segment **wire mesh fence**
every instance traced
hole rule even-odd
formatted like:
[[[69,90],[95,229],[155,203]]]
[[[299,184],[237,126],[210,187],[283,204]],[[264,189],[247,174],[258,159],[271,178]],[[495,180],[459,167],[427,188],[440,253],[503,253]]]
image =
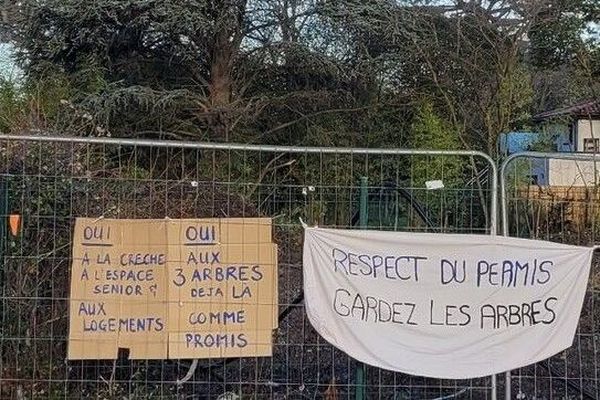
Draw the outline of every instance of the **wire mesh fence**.
[[[597,179],[597,167],[594,154],[561,153],[517,153],[505,161],[501,174],[504,189],[502,205],[505,233],[513,236],[538,239],[576,245],[589,246],[597,244],[600,237],[600,212]],[[545,361],[511,372],[511,387],[514,399],[600,399],[600,384],[598,375],[600,319],[598,304],[600,300],[600,259],[596,255],[593,260],[588,286],[576,336],[572,346],[567,350]]]
[[[490,234],[494,225],[493,198],[494,167],[478,153],[444,154],[412,154],[408,151],[263,147],[104,139],[64,138],[0,137],[0,229],[0,398],[39,399],[117,398],[122,399],[303,399],[308,398],[353,399],[362,394],[368,399],[491,399],[491,378],[458,381],[427,379],[364,366],[325,342],[313,331],[304,313],[302,291],[302,230],[299,219],[324,227],[357,228],[362,224],[376,229]],[[259,217],[273,218],[274,240],[279,246],[279,328],[273,332],[273,357],[258,358],[198,360],[197,367],[190,369],[193,360],[129,360],[124,353],[115,361],[67,361],[69,286],[73,227],[76,217],[145,219],[152,218]],[[12,214],[20,216],[20,228],[14,233],[6,222]],[[596,343],[594,337],[579,335],[580,348]],[[365,373],[362,382],[357,376],[357,371]]]

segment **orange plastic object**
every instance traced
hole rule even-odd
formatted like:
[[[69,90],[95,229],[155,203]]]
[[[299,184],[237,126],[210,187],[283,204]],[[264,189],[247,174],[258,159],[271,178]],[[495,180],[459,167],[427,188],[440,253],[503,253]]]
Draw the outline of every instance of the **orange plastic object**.
[[[21,223],[21,215],[17,214],[13,214],[9,215],[9,223],[10,231],[13,236],[17,236],[19,234]]]

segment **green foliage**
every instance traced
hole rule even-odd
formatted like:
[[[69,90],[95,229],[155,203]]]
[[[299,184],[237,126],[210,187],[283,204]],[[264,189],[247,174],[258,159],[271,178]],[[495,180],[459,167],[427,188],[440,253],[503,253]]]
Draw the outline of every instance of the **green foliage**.
[[[411,148],[439,150],[454,150],[462,148],[456,132],[434,112],[432,105],[428,102],[423,102],[418,110],[411,128]],[[431,180],[443,180],[445,187],[457,187],[462,182],[461,175],[463,168],[461,159],[451,156],[439,157],[415,156],[411,165],[412,185],[421,188],[425,186],[425,182]]]
[[[62,74],[48,73],[36,80],[30,79],[24,85],[16,81],[0,79],[0,131],[5,133],[22,131],[29,129],[43,129],[55,123],[59,119],[64,108],[64,103],[69,101],[73,95],[69,81]]]
[[[593,95],[598,78],[598,42],[582,36],[587,26],[598,19],[598,5],[592,0],[549,1],[534,7],[494,2],[446,2],[436,5],[430,1],[346,0],[319,2],[314,0],[186,1],[98,0],[90,3],[79,0],[25,0],[12,5],[6,14],[8,31],[18,50],[29,87],[42,84],[49,77],[60,80],[55,88],[65,88],[65,93],[51,93],[40,103],[65,98],[82,114],[92,115],[94,120],[82,133],[109,132],[113,135],[195,140],[222,140],[271,144],[362,146],[408,146],[414,141],[406,132],[422,98],[429,99],[434,111],[461,137],[461,146],[496,154],[498,134],[524,126],[532,113]],[[49,114],[55,115],[61,108],[48,105]]]
[[[500,84],[498,100],[499,104],[498,109],[502,111],[509,111],[508,115],[505,116],[506,120],[506,125],[502,130],[510,128],[511,129],[517,128],[529,123],[531,116],[531,105],[534,99],[534,95],[531,74],[525,65],[519,64],[505,76]]]
[[[542,8],[531,25],[528,35],[530,41],[527,53],[527,60],[534,74],[534,113],[568,105],[589,98],[597,98],[600,90],[600,2],[593,0],[567,0],[558,2],[550,2]]]
[[[530,55],[532,64],[541,68],[555,67],[577,61],[578,53],[585,50],[586,45],[584,35],[590,23],[598,23],[600,16],[600,4],[595,0],[565,0],[558,2],[550,2],[538,13],[528,35],[531,41]]]
[[[17,83],[6,79],[0,79],[0,132],[9,132],[15,127],[21,125],[21,122],[24,117],[23,112],[25,109],[25,99]]]
[[[71,83],[67,76],[57,71],[48,70],[37,78],[28,80],[24,88],[24,94],[28,99],[31,107],[42,117],[47,120],[57,116],[62,106],[61,104],[72,99],[74,92],[71,88]]]
[[[552,152],[556,150],[556,143],[557,135],[552,133],[545,130],[543,130],[538,134],[537,141],[533,142],[528,150],[529,151],[548,152]]]

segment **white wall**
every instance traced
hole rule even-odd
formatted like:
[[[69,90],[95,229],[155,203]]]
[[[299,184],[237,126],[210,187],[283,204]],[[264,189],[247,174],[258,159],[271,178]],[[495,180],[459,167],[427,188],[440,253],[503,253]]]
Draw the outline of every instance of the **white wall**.
[[[584,151],[584,138],[596,138],[600,139],[600,120],[579,120],[577,123],[577,151]]]
[[[600,183],[600,153],[597,161],[579,161],[555,159],[549,159],[548,164],[548,184],[552,186],[564,186],[568,187],[575,186],[593,186]],[[594,167],[595,165],[596,175],[594,175]]]

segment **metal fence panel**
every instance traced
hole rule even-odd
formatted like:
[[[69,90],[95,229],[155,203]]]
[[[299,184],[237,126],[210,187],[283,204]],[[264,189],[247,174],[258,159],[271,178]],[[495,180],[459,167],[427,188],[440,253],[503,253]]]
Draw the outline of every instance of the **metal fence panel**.
[[[584,246],[596,245],[600,236],[600,223],[599,190],[596,170],[600,167],[598,155],[590,153],[541,153],[528,152],[514,154],[505,160],[501,169],[502,199],[501,203],[504,235],[531,238]],[[574,343],[569,349],[545,361],[511,372],[510,391],[516,399],[600,399],[600,384],[598,374],[600,318],[597,303],[600,299],[600,271],[599,258],[594,256],[586,295]]]
[[[491,378],[457,381],[429,379],[365,367],[363,384],[357,383],[356,371],[363,371],[363,366],[322,340],[309,325],[303,309],[301,264],[302,230],[298,218],[320,226],[354,228],[365,222],[371,229],[474,233],[495,233],[495,168],[488,157],[476,152],[436,152],[368,149],[301,148],[83,138],[0,136],[0,262],[0,398],[33,399],[119,398],[178,399],[302,399],[306,398],[353,399],[362,393],[368,399],[491,399]],[[154,360],[132,361],[123,356],[115,361],[67,361],[69,272],[72,228],[76,217],[101,217],[112,218],[273,217],[274,237],[279,246],[279,327],[274,333],[274,353],[272,358],[199,360],[195,369],[190,370],[191,360]],[[8,231],[5,221],[10,214],[22,215],[21,230],[15,237]],[[426,181],[442,180],[444,189],[427,190]],[[190,372],[186,383],[176,383]]]

